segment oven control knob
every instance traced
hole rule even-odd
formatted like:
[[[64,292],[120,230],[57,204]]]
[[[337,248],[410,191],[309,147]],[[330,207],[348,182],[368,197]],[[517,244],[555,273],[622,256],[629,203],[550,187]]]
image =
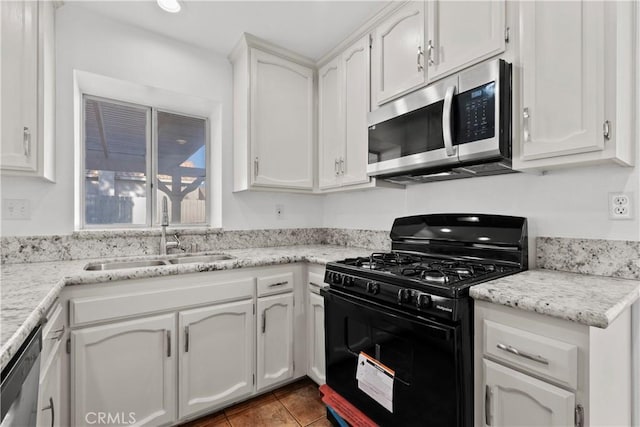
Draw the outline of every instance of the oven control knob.
[[[354,279],[351,277],[344,275],[342,277],[342,285],[346,287],[350,287],[354,285]]]
[[[342,274],[334,272],[331,279],[332,279],[332,283],[337,284],[342,284],[343,276]]]
[[[378,294],[380,291],[380,287],[378,283],[372,282],[367,282],[366,285],[366,292],[374,295]]]
[[[419,310],[420,309],[428,308],[431,302],[431,297],[427,294],[419,294],[416,299],[416,306]]]
[[[397,298],[397,302],[398,304],[410,302],[411,294],[409,289],[401,289],[398,291]]]

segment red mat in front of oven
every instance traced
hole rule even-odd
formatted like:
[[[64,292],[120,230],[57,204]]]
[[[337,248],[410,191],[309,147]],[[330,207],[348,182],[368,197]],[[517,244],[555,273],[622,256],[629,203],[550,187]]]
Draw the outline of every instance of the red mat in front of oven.
[[[327,385],[325,384],[319,387],[319,391],[323,394],[322,401],[326,404],[331,407],[346,421],[353,427],[375,427],[379,426],[358,409],[333,390]]]

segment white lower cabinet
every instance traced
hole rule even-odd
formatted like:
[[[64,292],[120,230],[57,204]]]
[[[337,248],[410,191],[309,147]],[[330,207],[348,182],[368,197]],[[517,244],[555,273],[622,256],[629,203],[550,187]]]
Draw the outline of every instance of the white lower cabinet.
[[[474,369],[475,373],[475,425],[498,427],[525,426],[616,426],[631,425],[631,316],[628,308],[605,329],[588,326],[574,322],[482,301],[475,301]]]
[[[180,377],[179,398],[179,418],[184,418],[230,400],[251,394],[253,387],[253,370],[254,330],[253,299],[183,311],[178,314],[180,336],[179,341]]]
[[[61,387],[62,385],[62,345],[58,343],[52,353],[45,366],[45,370],[41,372],[39,387],[39,400],[37,418],[37,427],[56,427],[65,425],[61,420],[64,411],[62,401],[63,396]]]
[[[309,301],[307,307],[307,319],[308,331],[307,335],[308,345],[308,376],[318,384],[323,384],[326,382],[325,369],[325,345],[324,322],[324,298],[312,291],[309,294]]]
[[[98,422],[98,416],[104,416],[102,425],[118,425],[134,423],[138,425],[158,425],[169,424],[175,420],[176,360],[175,314],[171,313],[87,328],[71,332],[71,364],[73,373],[72,394],[73,422],[77,427]]]
[[[275,384],[280,383],[292,378],[294,373],[293,364],[293,307],[294,297],[292,291],[284,294],[259,298],[257,304],[258,321],[257,344],[257,390],[259,391]]]
[[[487,360],[484,360],[485,386],[485,424],[489,426],[502,427],[509,427],[522,425],[539,426],[566,426],[573,425],[574,419],[575,395],[573,393]]]

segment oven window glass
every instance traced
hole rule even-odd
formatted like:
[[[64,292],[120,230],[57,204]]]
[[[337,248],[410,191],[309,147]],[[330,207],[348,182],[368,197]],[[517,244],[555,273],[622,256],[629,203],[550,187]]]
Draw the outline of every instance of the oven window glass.
[[[414,154],[426,152],[444,148],[444,142],[442,132],[442,124],[443,100],[417,110],[369,127],[369,151],[368,160],[369,164],[396,159]]]
[[[486,139],[493,138],[495,134],[495,82],[489,83],[461,93],[454,97],[453,106],[455,129],[454,145],[458,145]]]

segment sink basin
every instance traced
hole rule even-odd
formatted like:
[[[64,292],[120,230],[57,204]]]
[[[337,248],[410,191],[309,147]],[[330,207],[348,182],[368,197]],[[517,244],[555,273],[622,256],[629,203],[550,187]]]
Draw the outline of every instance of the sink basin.
[[[83,270],[92,271],[97,271],[112,270],[134,268],[156,266],[162,266],[167,265],[167,262],[163,260],[140,260],[138,261],[123,261],[101,262],[90,263],[85,266]]]
[[[214,254],[210,255],[187,255],[177,258],[169,259],[168,262],[172,264],[197,263],[207,263],[228,260],[234,259],[234,257],[226,254]]]

